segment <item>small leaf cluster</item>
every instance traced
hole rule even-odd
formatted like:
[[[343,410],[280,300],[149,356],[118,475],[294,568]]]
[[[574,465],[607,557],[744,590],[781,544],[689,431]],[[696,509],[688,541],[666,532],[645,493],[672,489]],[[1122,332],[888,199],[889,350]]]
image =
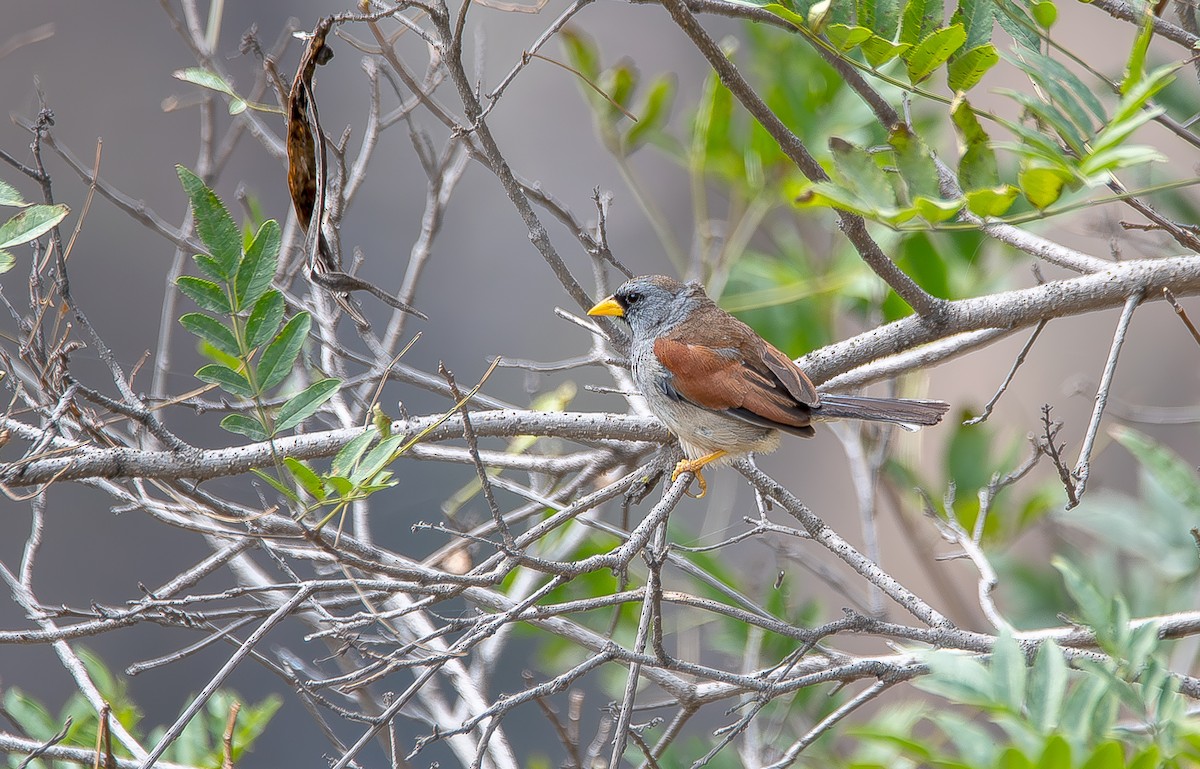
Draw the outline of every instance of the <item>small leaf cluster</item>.
[[[1057,514],[1056,521],[1091,538],[1104,546],[1094,557],[1088,559],[1086,577],[1109,593],[1124,592],[1129,598],[1133,610],[1140,615],[1167,613],[1193,608],[1200,567],[1192,531],[1200,517],[1200,476],[1193,463],[1148,436],[1127,426],[1112,427],[1109,432],[1121,447],[1131,453],[1138,465],[1138,495],[1133,496],[1102,488],[1085,496],[1078,508]]]
[[[0,179],[0,206],[15,207],[23,209],[0,226],[0,274],[9,271],[15,264],[15,258],[7,249],[35,240],[48,232],[62,221],[70,212],[70,208],[63,204],[50,205],[40,204],[35,205],[25,202],[15,188]]]
[[[341,380],[322,377],[285,401],[273,415],[260,405],[267,394],[282,384],[292,371],[311,326],[311,318],[307,312],[298,312],[284,323],[285,303],[282,293],[270,287],[278,265],[281,229],[275,220],[264,221],[247,245],[237,225],[216,195],[193,173],[180,165],[177,172],[191,203],[197,233],[208,252],[193,257],[203,277],[180,276],[176,286],[204,311],[184,314],[179,322],[204,343],[202,349],[213,362],[195,372],[198,379],[216,385],[232,396],[255,402],[254,415],[236,413],[226,416],[220,424],[227,430],[260,441],[300,424],[336,393]]]
[[[336,455],[327,474],[319,474],[304,462],[291,457],[284,458],[282,467],[294,484],[294,489],[264,471],[254,472],[287,498],[292,504],[306,512],[324,507],[332,507],[331,512],[323,518],[318,526],[322,526],[353,501],[364,499],[374,492],[396,485],[393,474],[386,468],[415,441],[402,435],[387,435],[376,426],[372,426],[346,444]]]
[[[568,60],[573,68],[595,87],[581,86],[590,104],[600,137],[606,149],[618,157],[626,157],[649,142],[663,139],[662,130],[668,120],[676,92],[676,81],[672,75],[660,75],[652,79],[640,98],[636,98],[641,85],[641,75],[628,60],[602,70],[599,51],[594,41],[576,29],[566,28],[560,34]]]
[[[43,703],[18,688],[4,689],[0,702],[5,715],[21,733],[33,740],[49,743],[70,719],[65,736],[55,744],[95,750],[99,720],[96,710],[80,692],[73,694],[56,717]],[[204,713],[191,721],[178,739],[169,746],[163,757],[165,761],[191,766],[221,766],[223,757],[223,738],[232,704],[241,700],[234,693],[219,689],[209,700]],[[78,655],[101,696],[111,707],[110,717],[136,737],[140,737],[143,714],[131,698],[125,682],[111,672],[101,659],[86,649],[76,649]],[[251,749],[281,705],[276,696],[239,709],[232,740],[232,758],[235,764]],[[38,758],[26,764],[20,754],[9,756],[6,766],[28,766],[34,769],[45,769],[52,764]],[[156,726],[144,742],[156,743],[165,732],[165,726]],[[131,758],[131,754],[114,739],[113,750],[118,757]]]
[[[894,226],[902,224],[919,217],[932,224],[943,222],[957,215],[966,203],[965,197],[947,199],[942,196],[936,162],[928,146],[906,125],[898,124],[888,133],[888,152],[874,152],[836,137],[829,140],[836,180],[806,184],[796,196],[796,204],[801,207],[831,207],[852,212]],[[888,161],[888,171],[881,164],[881,159]]]
[[[391,433],[391,420],[377,405],[373,408],[372,425],[346,444],[335,456],[328,474],[320,474],[305,463],[292,457],[284,458],[279,466],[280,478],[289,477],[295,487],[260,470],[253,471],[278,491],[303,514],[325,507],[333,508],[316,526],[320,528],[354,501],[364,499],[375,492],[396,485],[392,472],[386,468],[449,418],[479,391],[483,383],[500,362],[498,357],[477,385],[469,391],[449,410],[413,436]]]
[[[903,62],[910,83],[914,85],[924,82],[945,65],[948,86],[955,92],[966,92],[975,86],[1000,58],[992,39],[994,23],[997,19],[1006,27],[1016,23],[991,0],[960,0],[949,22],[945,22],[945,4],[937,0],[859,0],[852,2],[819,1],[815,2],[771,3],[762,7],[804,31],[815,34],[824,33],[830,45],[843,55],[858,50],[869,67],[877,69],[897,59]],[[1014,13],[1028,24],[1021,10]]]
[[[1125,143],[1135,131],[1165,111],[1150,101],[1173,81],[1178,65],[1166,65],[1147,72],[1144,65],[1152,29],[1147,23],[1132,49],[1119,101],[1110,115],[1092,90],[1062,64],[1035,51],[1020,51],[1011,61],[1026,74],[1037,89],[1038,97],[1014,91],[1002,91],[1019,103],[1032,124],[1016,123],[1004,124],[1021,140],[1016,143],[999,143],[995,146],[1012,150],[1021,161],[1018,186],[1033,205],[1042,210],[1059,200],[1065,190],[1105,184],[1115,171],[1167,159],[1152,147]]]
[[[902,11],[896,3],[822,4],[811,5],[808,14],[823,12],[829,41],[843,54],[859,45],[873,67],[897,55],[905,59],[911,81],[917,83],[948,59],[949,85],[958,95],[951,105],[951,116],[964,149],[958,168],[963,195],[944,199],[932,155],[904,125],[894,130],[888,142],[890,152],[869,151],[836,137],[829,140],[836,181],[804,185],[797,198],[800,205],[840,208],[896,228],[918,218],[932,226],[949,220],[965,209],[982,218],[1005,216],[1021,195],[1036,210],[1046,210],[1067,191],[1106,184],[1114,171],[1165,160],[1153,147],[1126,144],[1136,130],[1163,113],[1151,100],[1173,81],[1178,64],[1145,71],[1151,28],[1147,23],[1132,48],[1117,104],[1110,114],[1096,92],[1059,61],[1039,51],[1037,26],[1048,27],[1056,16],[1052,2],[1030,5],[1031,22],[1015,3],[996,4],[983,0],[961,3],[949,26],[941,26],[942,4],[926,0],[909,0]],[[1006,59],[1029,78],[1033,88],[1028,91],[1000,90],[1019,104],[1024,118],[1018,122],[993,118],[1018,139],[1014,142],[992,142],[963,95],[1000,57],[990,39],[994,19],[1007,26],[1020,45]],[[1011,151],[1020,164],[1013,182],[1001,181],[994,148]],[[874,27],[828,21],[855,12]],[[797,24],[797,13],[777,4],[765,7]]]
[[[240,114],[248,109],[277,114],[282,114],[282,110],[277,107],[251,102],[238,95],[233,88],[224,78],[208,69],[196,67],[177,70],[172,74],[175,78],[224,95],[228,100],[228,112],[231,116]]]
[[[973,656],[939,649],[923,656],[931,672],[917,681],[916,686],[953,703],[986,713],[991,726],[952,710],[939,708],[935,711],[910,709],[904,719],[881,718],[855,732],[873,746],[873,760],[862,765],[935,765],[968,769],[1056,767],[1063,769],[1144,769],[1191,765],[1199,757],[1200,733],[1186,715],[1187,699],[1179,694],[1158,648],[1157,627],[1151,623],[1132,630],[1114,602],[1097,630],[1106,635],[1101,647],[1117,661],[1100,662],[1084,657],[1069,661],[1063,650],[1050,639],[1041,643],[1027,666],[1029,650],[1009,634],[1000,635],[986,664]],[[1088,589],[1068,578],[1068,590]],[[886,746],[892,761],[882,761],[880,746]],[[928,723],[936,734],[918,728],[920,720]]]

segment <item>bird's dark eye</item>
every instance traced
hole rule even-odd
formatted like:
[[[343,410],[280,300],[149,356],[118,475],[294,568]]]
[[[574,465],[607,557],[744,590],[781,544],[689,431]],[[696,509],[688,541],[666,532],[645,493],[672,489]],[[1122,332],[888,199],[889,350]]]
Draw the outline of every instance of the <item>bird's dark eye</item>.
[[[631,305],[637,303],[641,298],[641,294],[637,292],[629,292],[625,297],[626,303]]]

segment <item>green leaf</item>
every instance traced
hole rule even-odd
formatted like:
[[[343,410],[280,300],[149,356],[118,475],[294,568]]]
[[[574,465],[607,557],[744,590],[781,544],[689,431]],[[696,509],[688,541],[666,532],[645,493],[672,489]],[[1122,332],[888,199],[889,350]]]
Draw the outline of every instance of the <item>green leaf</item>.
[[[3,706],[7,716],[32,738],[43,741],[51,739],[58,731],[61,726],[40,701],[36,700],[16,687],[6,688],[3,694]]]
[[[1000,55],[993,44],[987,43],[958,54],[950,60],[947,70],[947,81],[950,88],[956,92],[965,92],[977,85],[985,74],[1000,61]]]
[[[873,36],[861,44],[861,49],[869,64],[873,67],[877,68],[897,57],[905,55],[913,46],[907,43],[901,44],[896,44],[885,38],[877,36]]]
[[[212,362],[225,365],[235,370],[241,369],[244,363],[239,356],[232,356],[220,350],[207,341],[202,339],[199,345],[199,352],[206,359]]]
[[[193,258],[202,273],[218,283],[227,283],[231,276],[224,273],[222,266],[211,257],[205,254],[196,254]]]
[[[1025,656],[1020,646],[1009,632],[1003,632],[997,639],[991,655],[990,666],[997,701],[1006,706],[1012,714],[1021,714],[1025,699],[1026,675]]]
[[[284,464],[291,473],[299,485],[311,496],[319,502],[323,502],[327,498],[324,484],[317,474],[301,461],[291,457],[284,458]]]
[[[1051,639],[1046,639],[1039,649],[1029,679],[1029,689],[1028,704],[1030,722],[1043,734],[1049,734],[1058,727],[1066,694],[1068,679],[1067,663],[1060,647]]]
[[[1013,64],[1026,73],[1036,86],[1040,89],[1071,118],[1072,122],[1085,134],[1090,134],[1094,128],[1093,117],[1105,125],[1108,121],[1104,107],[1093,90],[1085,85],[1080,78],[1060,62],[1039,52],[1021,50],[1016,55],[1005,57]]]
[[[956,486],[958,503],[963,503],[975,495],[976,491],[988,483],[992,474],[990,452],[995,438],[984,425],[963,425],[961,420],[957,420],[950,441],[945,451],[946,467],[950,479]]]
[[[1057,20],[1057,8],[1052,0],[1043,0],[1034,4],[1031,10],[1034,19],[1038,26],[1045,30],[1051,29]]]
[[[219,364],[209,364],[196,371],[196,377],[203,381],[216,384],[228,392],[235,395],[250,398],[255,394],[253,389],[244,375],[226,366]]]
[[[895,189],[874,157],[864,149],[838,137],[833,137],[828,141],[841,184],[870,205],[882,208],[890,208],[896,205]]]
[[[1108,181],[1109,173],[1116,170],[1156,162],[1168,162],[1168,158],[1154,148],[1140,145],[1130,145],[1113,147],[1086,157],[1080,164],[1078,172],[1081,177],[1095,184],[1102,184]]]
[[[808,21],[806,17],[799,15],[787,7],[778,3],[770,3],[761,7],[765,10],[790,23],[798,29],[808,31]]]
[[[1019,173],[1018,183],[1022,192],[1033,205],[1040,209],[1045,209],[1060,198],[1065,184],[1073,178],[1071,173],[1058,168],[1049,168],[1041,166],[1028,166]]]
[[[270,341],[275,335],[283,318],[285,302],[281,293],[271,289],[261,297],[256,302],[246,323],[246,337],[248,348],[254,349]]]
[[[252,440],[259,441],[265,441],[269,436],[261,423],[254,417],[236,413],[227,415],[220,423],[221,427],[230,432],[246,436]]]
[[[895,39],[900,26],[900,0],[860,0],[858,12],[859,23],[874,30],[878,36],[890,41]]]
[[[998,93],[1005,94],[1019,103],[1024,107],[1027,114],[1036,117],[1041,124],[1051,127],[1062,141],[1069,146],[1075,155],[1080,156],[1086,154],[1086,136],[1066,115],[1056,104],[1045,101],[1032,94],[1004,89],[997,89]]]
[[[174,78],[222,93],[230,97],[228,109],[230,115],[237,115],[244,111],[247,107],[245,100],[238,96],[228,84],[216,74],[201,68],[187,68],[173,73]]]
[[[1125,769],[1126,765],[1123,745],[1113,740],[1106,740],[1098,745],[1080,767],[1080,769]]]
[[[668,119],[676,90],[676,81],[671,77],[658,77],[654,82],[639,112],[639,120],[631,127],[626,135],[625,144],[627,152],[632,152],[644,144],[654,132],[660,131]]]
[[[924,196],[920,196],[913,201],[913,206],[920,217],[933,224],[944,222],[954,217],[963,207],[965,199],[947,200],[939,198],[931,198]]]
[[[1070,744],[1061,734],[1053,734],[1047,740],[1044,749],[1036,765],[1037,769],[1061,769],[1072,766]]]
[[[326,477],[325,481],[327,489],[331,489],[336,496],[344,498],[352,494],[355,490],[355,485],[347,478],[335,475]]]
[[[59,223],[69,214],[70,210],[65,204],[55,205],[32,205],[19,212],[0,227],[0,250],[32,241],[49,231]]]
[[[986,218],[1003,216],[1012,206],[1020,192],[1014,185],[1001,185],[994,188],[986,188],[971,190],[965,193],[967,208],[975,215]]]
[[[589,80],[595,83],[600,73],[600,59],[598,50],[593,40],[571,25],[560,31],[559,36],[563,44],[569,63]]]
[[[235,280],[235,294],[239,311],[253,305],[269,290],[277,268],[281,237],[279,224],[273,220],[267,220],[260,228],[238,267]]]
[[[970,719],[947,712],[940,712],[933,715],[931,719],[943,732],[963,759],[959,765],[952,763],[944,769],[967,769],[967,767],[989,767],[994,765],[1000,754],[1000,745],[995,738],[995,732],[985,728],[980,724],[973,723]]]
[[[182,276],[176,280],[176,286],[202,309],[222,315],[227,315],[231,312],[226,293],[216,284],[211,281],[191,276]]]
[[[265,481],[292,502],[296,504],[302,504],[300,497],[295,491],[287,486],[271,475],[257,468],[253,468],[252,472]]]
[[[0,206],[15,207],[24,207],[28,205],[23,199],[19,192],[12,186],[0,179]]]
[[[1151,72],[1125,92],[1116,110],[1111,118],[1111,123],[1120,123],[1129,119],[1142,110],[1155,95],[1173,81],[1179,65],[1164,65]]]
[[[1081,621],[1100,632],[1110,626],[1112,602],[1099,592],[1094,585],[1086,581],[1076,566],[1063,558],[1057,556],[1051,559],[1052,566],[1060,573],[1067,591],[1079,609]]]
[[[180,318],[180,324],[192,333],[225,354],[236,358],[242,354],[233,332],[221,322],[210,316],[200,313],[187,313]]]
[[[1143,19],[1138,37],[1136,39],[1127,62],[1125,74],[1120,89],[1122,95],[1129,93],[1142,79],[1145,73],[1145,65],[1148,48],[1153,35],[1153,23],[1155,18],[1150,6],[1146,5],[1143,12]]]
[[[1138,111],[1124,119],[1115,119],[1103,128],[1091,144],[1091,154],[1096,155],[1119,147],[1136,130],[1163,112],[1162,108]]]
[[[0,250],[0,274],[4,273],[12,269],[15,264],[15,257],[10,253],[8,251]]]
[[[371,481],[385,466],[391,462],[395,451],[408,439],[406,435],[394,435],[382,441],[368,452],[354,472],[350,474],[350,479],[356,486]]]
[[[1135,755],[1128,765],[1128,769],[1157,769],[1164,764],[1159,746],[1152,743]]]
[[[1147,666],[1152,655],[1157,651],[1159,644],[1159,629],[1161,622],[1151,620],[1130,631],[1130,636],[1124,656],[1126,664],[1133,670],[1140,670]],[[1143,686],[1146,687],[1145,673],[1143,673]]]
[[[335,456],[331,465],[331,474],[337,476],[349,476],[369,446],[378,435],[376,431],[368,429],[347,443]]]
[[[826,27],[831,24],[852,25],[856,22],[856,2],[848,2],[844,0],[833,0],[825,22]]]
[[[913,684],[918,688],[959,704],[978,706],[993,706],[996,698],[991,675],[981,662],[963,654],[945,651],[934,651],[923,655],[931,670],[931,675],[916,679]]]
[[[815,207],[826,207],[847,211],[871,218],[879,218],[881,212],[859,198],[850,191],[832,182],[819,182],[808,185],[799,192],[794,200],[795,205],[800,208]]]
[[[906,0],[899,33],[899,42],[916,46],[941,26],[944,15],[943,3],[939,0]]]
[[[1038,159],[1050,165],[1061,168],[1069,172],[1075,159],[1067,156],[1060,144],[1039,131],[1019,123],[1005,123],[1005,127],[1022,139],[1021,144],[1013,144],[1005,142],[992,142],[993,148],[1004,148],[1009,149],[1028,159]]]
[[[995,154],[991,146],[989,137],[982,127],[975,113],[966,100],[957,100],[953,106],[951,116],[962,143],[966,148],[960,161],[958,170],[959,182],[964,190],[988,189],[997,187],[1000,182]]]
[[[1039,50],[1041,38],[1034,21],[1014,2],[1002,2],[997,5],[996,20],[1000,25],[1020,46],[1031,51]]]
[[[327,401],[334,395],[341,384],[341,380],[336,378],[324,378],[310,385],[301,392],[291,397],[280,409],[276,417],[276,432],[283,431],[292,428],[313,414]]]
[[[602,72],[599,84],[601,88],[613,102],[628,109],[630,103],[630,99],[637,86],[638,74],[632,67],[622,64],[618,64]],[[604,99],[604,109],[611,111],[612,119],[619,119],[624,117],[608,99]]]
[[[935,31],[923,39],[904,57],[910,81],[916,84],[926,79],[952,55],[962,47],[966,39],[966,34],[961,24],[955,24]]]
[[[1160,483],[1170,496],[1178,500],[1196,512],[1200,514],[1200,479],[1192,465],[1171,449],[1140,432],[1124,426],[1113,426],[1108,432]]]
[[[1091,716],[1103,699],[1108,699],[1109,682],[1100,677],[1090,675],[1078,686],[1074,687],[1068,697],[1063,709],[1061,724],[1061,730],[1069,739],[1078,743],[1090,743],[1099,736],[1092,732]],[[1115,696],[1110,698],[1116,700]]]
[[[1000,756],[996,764],[996,769],[1033,769],[1033,762],[1015,747],[1011,746],[1006,748]]]
[[[234,275],[241,256],[241,240],[238,228],[224,206],[212,190],[208,188],[200,178],[182,165],[177,165],[177,173],[190,200],[198,235],[212,257],[228,277]]]
[[[264,392],[280,384],[290,373],[311,325],[311,318],[307,312],[300,312],[287,322],[278,335],[263,352],[257,368],[258,380]]]
[[[873,36],[872,30],[866,27],[840,24],[831,24],[825,31],[827,38],[840,52],[848,52]]]
[[[975,49],[991,43],[994,21],[994,0],[959,0],[958,8],[951,19],[951,23],[962,23],[967,36],[964,45],[965,49]]]
[[[936,165],[930,152],[921,140],[905,124],[900,123],[889,133],[888,142],[894,149],[896,164],[907,191],[909,201],[915,202],[917,198],[922,196],[933,199],[940,198],[940,191]]]

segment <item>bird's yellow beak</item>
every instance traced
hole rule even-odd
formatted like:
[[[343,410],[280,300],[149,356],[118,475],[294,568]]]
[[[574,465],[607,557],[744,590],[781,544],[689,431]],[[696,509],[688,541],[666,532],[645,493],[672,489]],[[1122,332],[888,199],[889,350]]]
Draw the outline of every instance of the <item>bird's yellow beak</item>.
[[[622,307],[613,297],[609,297],[593,306],[587,313],[590,316],[608,316],[623,317],[625,313]]]

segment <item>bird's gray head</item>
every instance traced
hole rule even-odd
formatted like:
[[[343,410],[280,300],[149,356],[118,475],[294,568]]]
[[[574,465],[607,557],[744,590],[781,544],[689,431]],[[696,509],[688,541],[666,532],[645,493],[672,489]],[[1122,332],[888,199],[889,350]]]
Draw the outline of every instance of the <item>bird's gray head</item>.
[[[706,303],[712,303],[698,282],[681,283],[667,276],[654,275],[635,277],[618,288],[612,295],[589,310],[589,315],[607,315],[625,318],[630,325],[635,337],[660,334],[673,328],[685,319],[692,310]]]

